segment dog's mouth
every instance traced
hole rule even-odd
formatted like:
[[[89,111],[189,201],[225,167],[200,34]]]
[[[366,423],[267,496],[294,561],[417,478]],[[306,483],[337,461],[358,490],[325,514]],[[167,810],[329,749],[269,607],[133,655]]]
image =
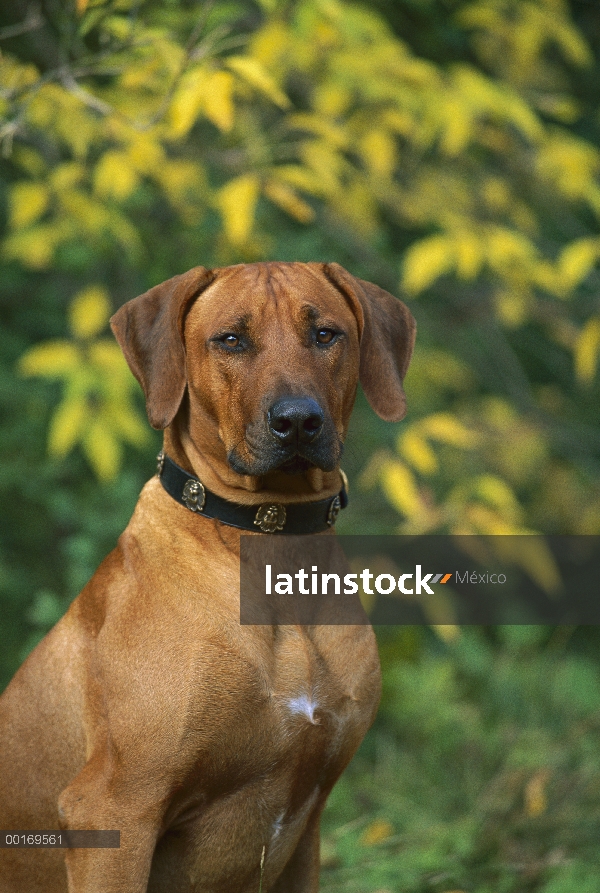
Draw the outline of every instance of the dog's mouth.
[[[247,450],[251,454],[249,459],[243,458],[238,449],[234,448],[228,452],[228,461],[230,466],[237,474],[257,476],[276,472],[282,472],[288,475],[298,475],[314,468],[318,468],[324,471],[332,471],[339,463],[343,447],[341,441],[337,441],[335,447],[316,449],[314,447],[302,450],[297,449],[284,451],[280,449],[253,451]]]
[[[305,457],[297,454],[279,465],[276,470],[284,472],[286,474],[292,475],[299,474],[316,467],[314,463]]]

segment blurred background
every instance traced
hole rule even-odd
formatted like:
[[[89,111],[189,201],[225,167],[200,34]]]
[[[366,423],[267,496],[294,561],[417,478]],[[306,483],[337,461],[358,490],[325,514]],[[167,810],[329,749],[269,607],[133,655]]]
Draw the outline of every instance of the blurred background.
[[[336,262],[406,300],[418,322],[417,348],[406,382],[409,414],[398,426],[379,421],[359,394],[344,462],[352,499],[337,528],[342,533],[600,533],[600,65],[600,4],[595,0],[330,0],[203,2],[188,0],[5,0],[0,11],[0,339],[0,685],[5,686],[15,669],[64,611],[117,540],[148,477],[162,438],[146,423],[140,392],[107,328],[108,318],[123,302],[187,268],[269,259]],[[331,799],[324,820],[322,890],[355,893],[596,893],[600,888],[600,634],[596,628],[499,627],[378,629],[385,691],[376,724]]]

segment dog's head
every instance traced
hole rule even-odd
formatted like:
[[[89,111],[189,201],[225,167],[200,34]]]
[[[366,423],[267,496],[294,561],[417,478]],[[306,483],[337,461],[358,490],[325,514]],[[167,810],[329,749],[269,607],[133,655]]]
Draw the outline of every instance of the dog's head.
[[[372,408],[385,420],[398,421],[405,415],[405,397],[402,385],[414,346],[415,322],[407,307],[377,286],[354,277],[337,264],[259,263],[208,270],[198,267],[157,286],[123,306],[111,320],[112,328],[132,371],[145,392],[149,422],[157,429],[184,423],[194,444],[209,444],[213,454],[217,444],[230,469],[241,475],[261,476],[276,471],[299,473],[314,467],[331,472],[339,462],[359,378]]]

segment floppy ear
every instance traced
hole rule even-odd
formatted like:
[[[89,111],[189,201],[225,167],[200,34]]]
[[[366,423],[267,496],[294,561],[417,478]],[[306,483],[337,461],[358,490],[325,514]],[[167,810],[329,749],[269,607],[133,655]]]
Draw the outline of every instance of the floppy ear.
[[[184,395],[187,382],[183,333],[183,322],[186,310],[194,298],[214,280],[216,273],[199,266],[186,273],[172,278],[123,305],[110,320],[111,327],[132,372],[142,387],[145,395],[147,412],[150,423],[155,429],[164,429],[173,421]]]
[[[328,279],[342,291],[352,305],[358,320],[361,333],[359,379],[372,409],[385,421],[399,421],[406,415],[406,400],[403,388],[403,382],[413,351],[416,333],[416,323],[409,309],[400,301],[376,285],[354,277],[336,262],[323,265],[323,270]]]

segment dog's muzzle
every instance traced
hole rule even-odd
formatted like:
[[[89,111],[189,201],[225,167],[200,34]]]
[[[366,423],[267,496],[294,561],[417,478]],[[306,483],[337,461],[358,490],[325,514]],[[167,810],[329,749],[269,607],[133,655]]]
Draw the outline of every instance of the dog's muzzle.
[[[277,399],[269,406],[261,422],[248,428],[246,444],[253,458],[250,462],[243,460],[236,448],[229,453],[229,461],[232,468],[239,473],[262,474],[277,470],[290,474],[299,474],[315,466],[327,472],[333,470],[339,462],[342,454],[342,444],[331,420],[316,400],[308,397],[292,397],[286,396]]]
[[[322,431],[325,418],[323,410],[315,400],[310,398],[284,398],[274,402],[267,412],[267,419],[269,431],[279,444],[286,447],[312,443],[318,438]]]

